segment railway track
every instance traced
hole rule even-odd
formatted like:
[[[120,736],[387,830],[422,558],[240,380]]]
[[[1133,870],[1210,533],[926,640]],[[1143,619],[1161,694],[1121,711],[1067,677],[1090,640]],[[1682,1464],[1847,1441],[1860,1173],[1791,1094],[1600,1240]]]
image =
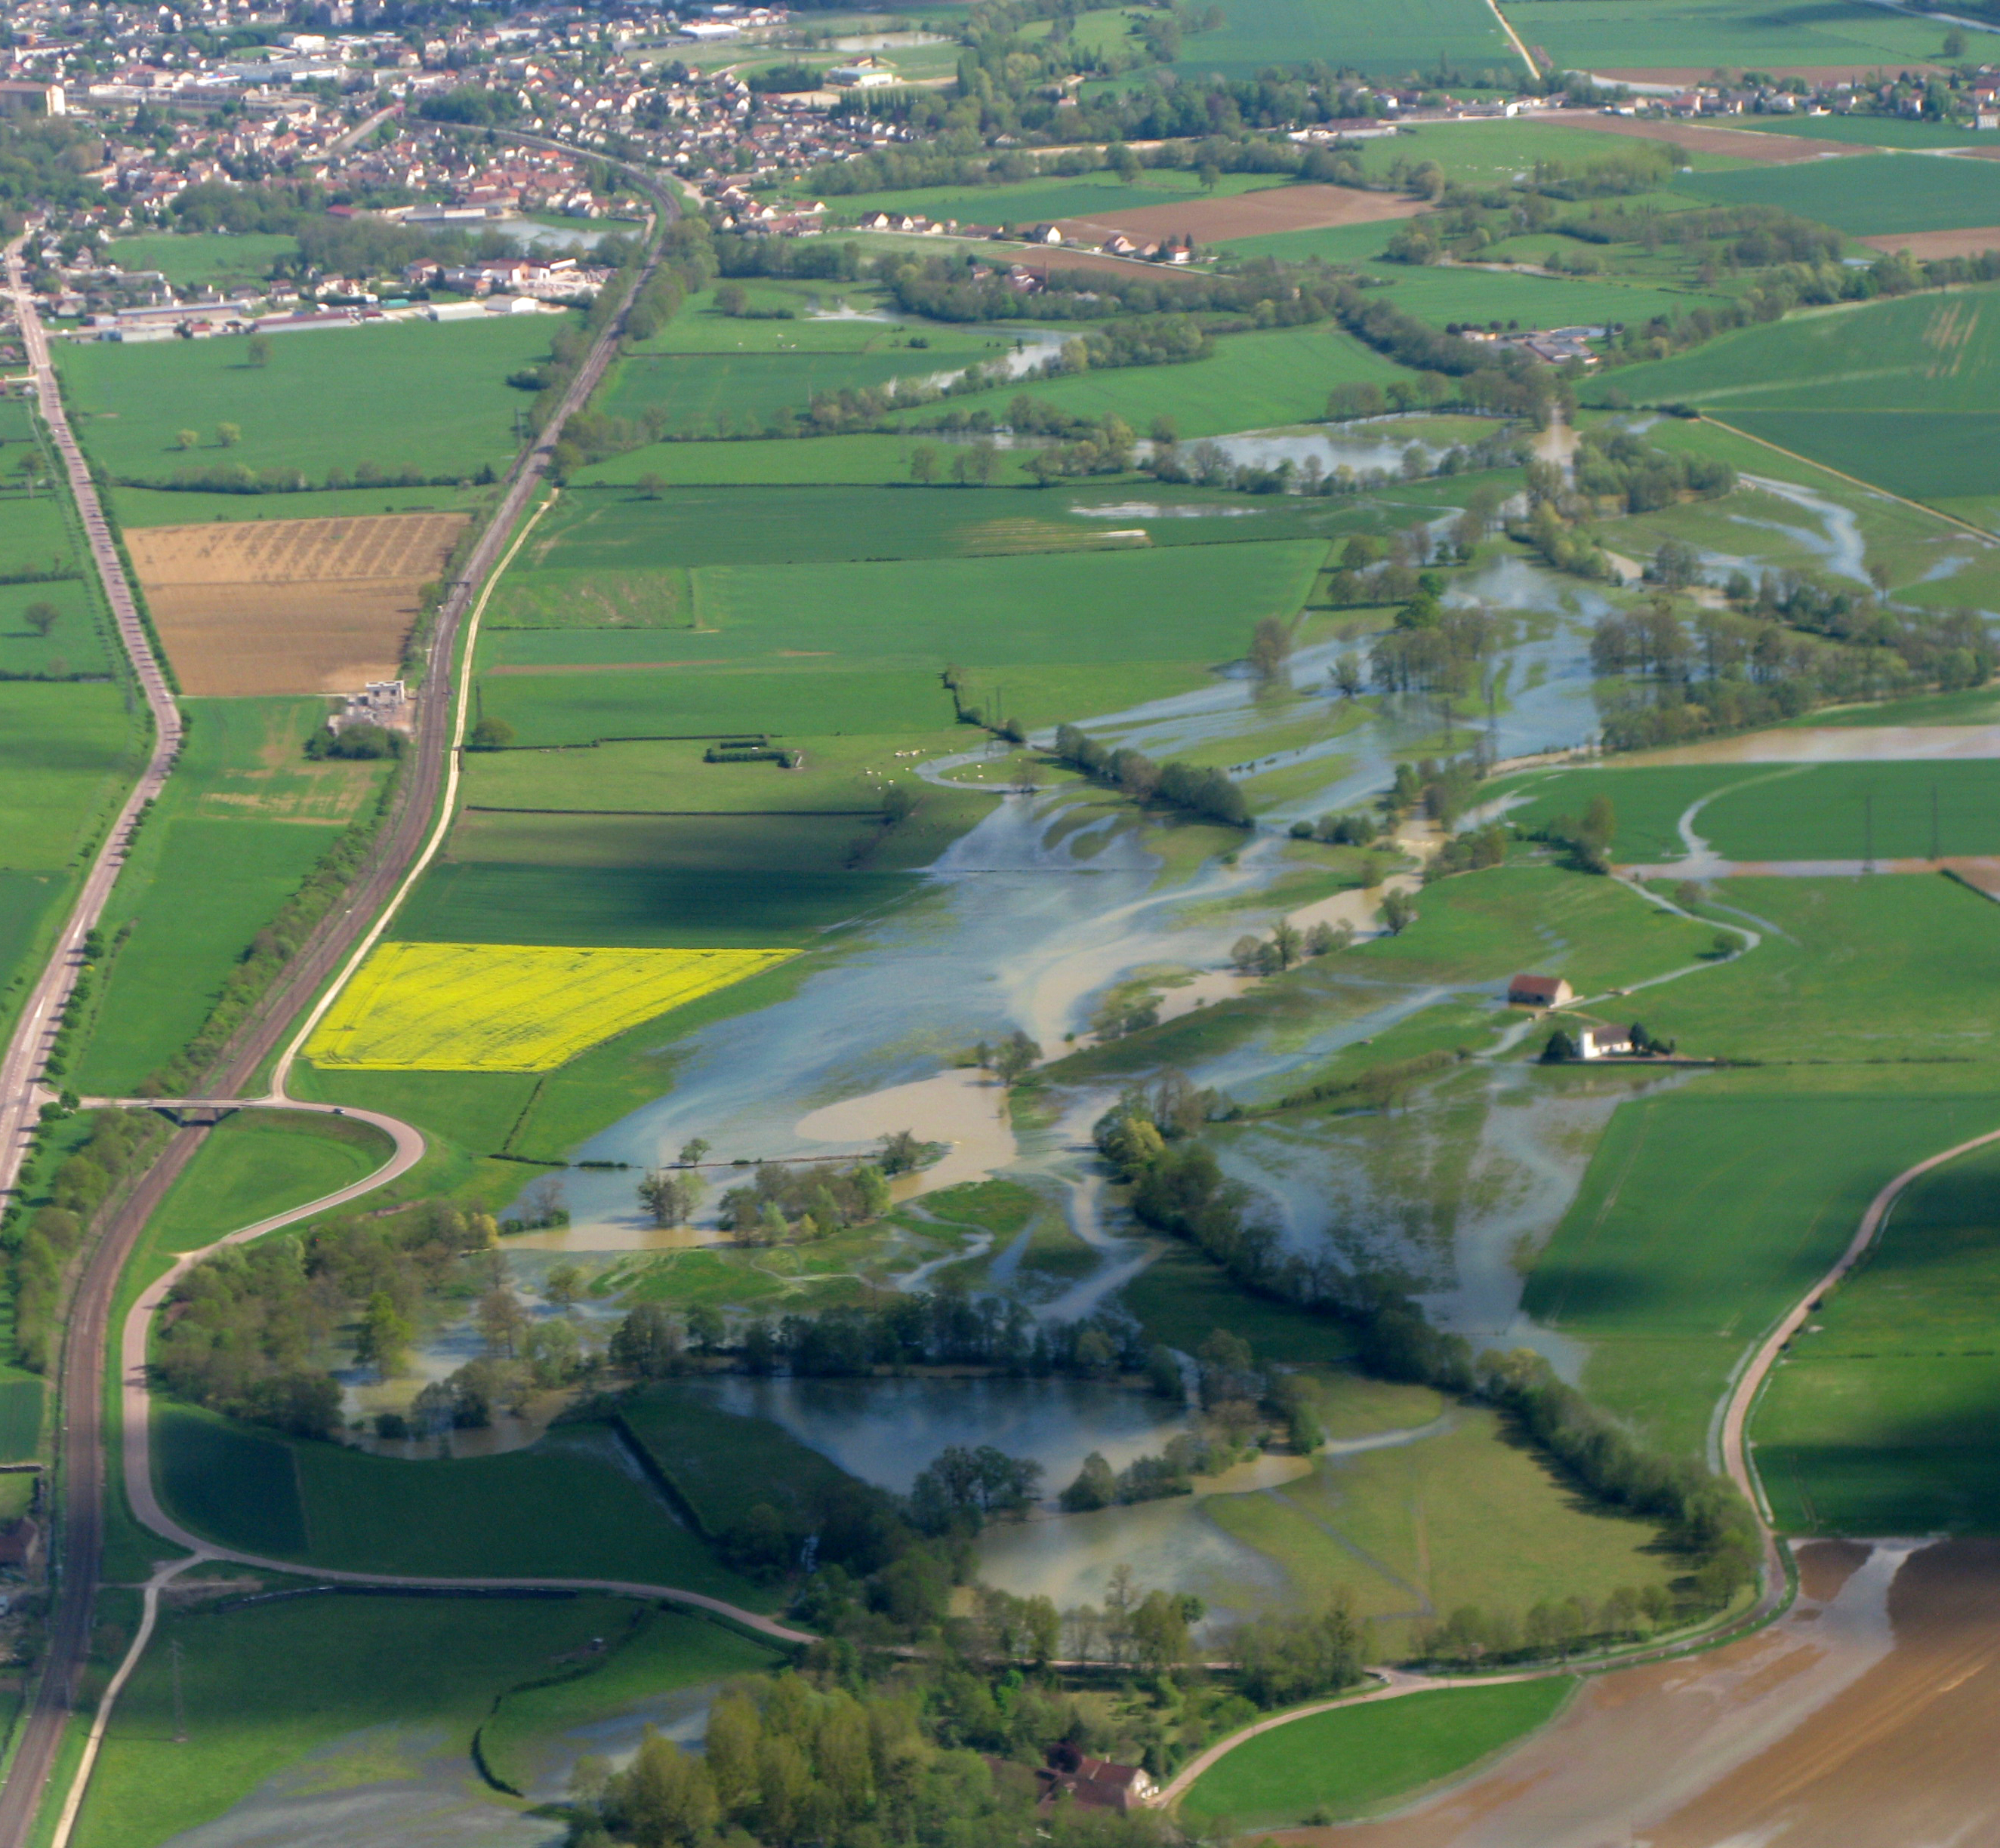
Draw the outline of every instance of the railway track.
[[[0,1848],[26,1848],[82,1691],[102,1554],[107,1452],[104,1389],[110,1305],[119,1276],[148,1219],[207,1135],[205,1129],[181,1129],[99,1224],[75,1284],[55,1379],[59,1420],[54,1475],[58,1513],[52,1540],[52,1603],[43,1664],[0,1794]],[[394,805],[342,907],[328,914],[225,1048],[206,1087],[214,1096],[245,1096],[294,1018],[327,982],[394,895],[430,831],[451,751],[454,657],[474,596],[546,479],[564,424],[590,398],[615,352],[626,319],[623,306],[603,327],[534,443],[516,458],[494,511],[437,612],[415,704],[415,749],[406,758]],[[181,744],[181,718],[147,634],[84,457],[67,423],[40,322],[22,276],[19,239],[6,250],[8,281],[50,435],[64,462],[99,577],[156,727],[148,763],[106,838],[0,1065],[0,1189],[13,1185],[45,1092],[38,1081],[49,1044],[81,965],[81,944],[102,914],[141,808],[163,789]],[[679,210],[670,192],[641,172],[662,228]],[[643,289],[659,261],[657,240],[626,300]]]

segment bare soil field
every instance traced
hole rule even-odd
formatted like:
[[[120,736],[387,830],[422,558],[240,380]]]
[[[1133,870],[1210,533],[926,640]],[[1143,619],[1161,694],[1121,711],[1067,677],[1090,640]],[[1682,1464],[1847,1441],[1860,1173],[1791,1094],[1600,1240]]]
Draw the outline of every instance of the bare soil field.
[[[1658,140],[1696,151],[1719,154],[1767,163],[1786,163],[1818,158],[1827,155],[1865,154],[1877,151],[1854,144],[1782,134],[1708,127],[1692,123],[1610,116],[1593,111],[1556,111],[1536,119],[1612,134]]]
[[[437,577],[464,523],[465,515],[423,514],[134,529],[127,540],[157,625],[184,692],[196,696],[304,695],[357,691],[366,681],[394,678],[418,608],[420,587]]]
[[[1198,245],[1262,234],[1331,227],[1412,217],[1429,209],[1428,203],[1396,195],[1328,185],[1302,185],[1277,187],[1234,196],[1136,207],[1095,217],[1058,221],[1065,236],[1102,239],[1118,231],[1134,238],[1157,238],[1172,235],[1190,235]]]
[[[1800,1549],[1801,1597],[1790,1614],[1767,1631],[1704,1655],[1593,1677],[1557,1721],[1468,1782],[1384,1822],[1287,1832],[1279,1839],[1318,1848],[1599,1848],[1641,1839],[1654,1848],[1700,1848],[1783,1841],[1785,1848],[1888,1848],[2000,1839],[2000,1781],[1991,1774],[1992,1742],[2000,1726],[2000,1542],[1814,1543]]]
[[[1857,241],[1887,252],[1907,251],[1920,261],[1977,255],[2000,248],[2000,226],[1981,228],[1872,235],[1861,238]],[[1995,151],[1992,158],[2000,158],[2000,151]]]

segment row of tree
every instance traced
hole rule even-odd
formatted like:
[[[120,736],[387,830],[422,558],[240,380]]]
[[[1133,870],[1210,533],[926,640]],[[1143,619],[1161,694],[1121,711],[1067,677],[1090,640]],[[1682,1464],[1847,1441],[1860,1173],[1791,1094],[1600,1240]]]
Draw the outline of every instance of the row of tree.
[[[1161,764],[1130,747],[1106,748],[1074,725],[1064,724],[1057,728],[1054,749],[1058,759],[1097,781],[1117,788],[1141,803],[1156,800],[1229,827],[1248,827],[1252,818],[1241,788],[1219,769],[1172,761]]]

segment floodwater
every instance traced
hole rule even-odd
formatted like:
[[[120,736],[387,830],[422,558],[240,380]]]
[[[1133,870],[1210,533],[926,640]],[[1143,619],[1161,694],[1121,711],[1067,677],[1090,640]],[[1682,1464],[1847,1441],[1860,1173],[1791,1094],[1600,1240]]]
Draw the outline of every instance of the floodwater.
[[[1700,1656],[1593,1677],[1553,1725],[1470,1781],[1386,1822],[1289,1832],[1283,1839],[1332,1848],[1970,1848],[2000,1839],[2000,1782],[1992,1767],[2000,1711],[2000,1544],[1981,1541],[1813,1543],[1800,1550],[1803,1597],[1786,1617],[1761,1634]]]
[[[1045,1498],[1051,1499],[1074,1479],[1087,1454],[1099,1451],[1116,1471],[1141,1455],[1158,1453],[1189,1426],[1186,1405],[1116,1385],[1078,1379],[930,1377],[869,1380],[766,1378],[725,1374],[683,1388],[711,1398],[720,1409],[738,1415],[766,1417],[859,1479],[899,1493],[908,1493],[917,1474],[948,1446],[991,1444],[1007,1454],[1042,1464]]]

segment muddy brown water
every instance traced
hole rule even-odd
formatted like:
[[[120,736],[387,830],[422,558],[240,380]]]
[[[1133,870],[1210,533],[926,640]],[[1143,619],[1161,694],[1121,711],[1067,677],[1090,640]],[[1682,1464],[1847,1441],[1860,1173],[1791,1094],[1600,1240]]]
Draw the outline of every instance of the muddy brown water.
[[[1470,1780],[1387,1819],[1339,1828],[1285,1831],[1280,1839],[1305,1848],[1968,1848],[2000,1840],[2000,1541],[1815,1543],[1800,1549],[1801,1597],[1786,1618],[1763,1633],[1705,1655],[1592,1678],[1553,1725]]]

